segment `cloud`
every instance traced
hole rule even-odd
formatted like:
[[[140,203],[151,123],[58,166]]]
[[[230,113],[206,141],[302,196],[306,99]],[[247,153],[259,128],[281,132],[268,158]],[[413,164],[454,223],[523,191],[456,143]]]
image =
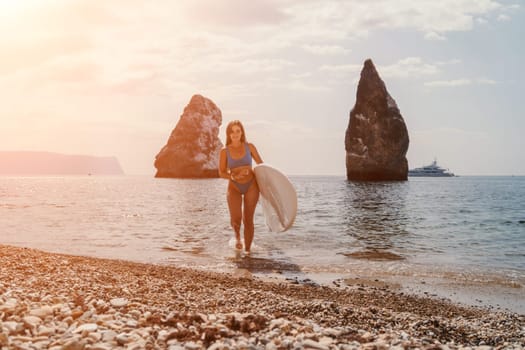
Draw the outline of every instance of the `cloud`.
[[[498,82],[494,80],[485,78],[478,78],[476,81],[476,83],[483,85],[493,85],[498,84]]]
[[[425,82],[424,85],[428,87],[456,87],[460,86],[471,85],[472,81],[469,79],[455,79],[453,80],[443,80],[437,81]]]
[[[477,19],[476,17],[476,22],[479,24],[483,25],[488,23],[488,20],[482,17],[478,17]]]
[[[0,74],[37,65],[62,56],[74,58],[79,55],[91,54],[91,64],[103,67],[99,75],[110,81],[121,79],[126,73],[122,68],[149,64],[153,72],[171,79],[193,81],[206,74],[228,74],[228,84],[236,84],[248,74],[276,74],[296,65],[303,57],[291,53],[295,48],[317,56],[340,56],[349,54],[348,39],[363,37],[376,30],[406,29],[417,30],[430,40],[445,40],[447,32],[472,29],[473,16],[487,16],[502,7],[498,2],[491,0],[444,0],[438,4],[434,1],[424,0],[416,2],[405,0],[396,1],[378,0],[373,2],[351,1],[338,2],[257,0],[246,2],[241,0],[207,1],[203,0],[159,1],[152,6],[137,0],[104,2],[55,0],[37,8],[28,15],[32,26],[25,31],[27,39],[8,44],[0,33],[0,50],[8,53],[1,58]],[[399,67],[386,67],[386,74],[401,76],[432,74],[433,64],[412,63]],[[322,72],[351,73],[359,71],[360,65],[333,64],[320,66]],[[44,38],[33,33],[46,33]],[[22,28],[25,22],[20,22],[17,28]],[[17,57],[9,53],[21,53]]]
[[[294,79],[304,79],[312,77],[312,73],[310,72],[304,72],[300,73],[292,73],[291,76]]]
[[[501,22],[506,22],[511,20],[511,17],[508,15],[504,14],[500,14],[499,16],[498,14],[497,20]]]
[[[276,86],[276,88],[280,88],[282,87],[286,88],[290,90],[308,92],[327,92],[332,90],[327,86],[317,83],[308,83],[301,80],[292,80],[278,86]]]
[[[57,83],[83,83],[95,80],[102,72],[102,67],[89,61],[75,61],[68,59],[55,59],[34,75],[38,75],[41,81],[51,81]]]
[[[287,121],[252,120],[244,123],[247,129],[250,129],[251,133],[263,135],[272,135],[272,138],[282,137],[293,138],[321,139],[328,138],[341,137],[341,134],[337,131],[335,132],[332,130],[309,127],[302,123],[300,124]]]
[[[302,28],[305,35],[316,37],[319,33],[328,40],[340,40],[344,38],[361,38],[376,30],[389,30],[406,29],[419,31],[429,40],[443,40],[446,33],[457,31],[465,31],[472,30],[474,26],[474,17],[492,14],[503,6],[499,2],[491,0],[444,0],[437,3],[431,0],[421,0],[416,2],[408,0],[380,0],[364,2],[357,1],[325,2],[295,2],[283,11],[288,14],[295,28]]]
[[[107,85],[107,90],[113,94],[120,94],[140,96],[141,95],[159,95],[168,89],[164,86],[160,86],[162,85],[162,79],[154,74],[149,74],[144,76],[129,77],[119,82],[111,83]]]
[[[510,4],[508,5],[502,4],[501,9],[500,7],[501,12],[506,13],[514,13],[520,11],[522,7],[520,4]]]
[[[341,65],[323,65],[318,69],[322,72],[339,73],[337,74],[344,73],[354,73],[358,72],[362,69],[362,65],[358,64],[345,64]]]
[[[23,10],[7,19],[1,18],[1,22],[6,25],[0,33],[0,75],[27,69],[33,70],[36,66],[66,57],[74,57],[96,49],[99,44],[96,36],[122,23],[117,12],[113,12],[100,2],[94,2],[83,0],[76,1],[56,0],[54,1],[34,1],[22,8]]]
[[[442,35],[432,31],[431,32],[427,32],[424,37],[426,38],[424,39],[431,40],[442,41],[446,40],[446,37]]]
[[[287,89],[306,92],[328,91],[328,87],[358,75],[363,65],[348,63],[350,44],[374,31],[391,30],[416,30],[428,39],[444,40],[448,32],[472,29],[473,18],[494,18],[493,14],[502,9],[500,3],[492,0],[444,0],[438,3],[428,0],[414,2],[409,0],[364,2],[355,0],[332,2],[301,0],[256,0],[248,2],[240,0],[209,1],[201,0],[158,0],[154,5],[137,0],[114,0],[107,2],[53,0],[33,9],[23,18],[9,20],[9,31],[0,32],[0,77],[14,74],[17,80],[14,86],[20,89],[52,87],[57,94],[120,94],[139,96],[176,96],[198,89],[236,96],[256,96],[261,89]],[[393,64],[379,67],[380,74],[385,77],[416,78],[434,75],[440,71],[442,63],[425,62],[421,57],[408,57]],[[315,79],[324,74],[322,84]]]
[[[434,63],[437,65],[442,66],[447,65],[451,65],[460,64],[462,61],[460,59],[454,58],[455,59],[451,59],[444,61],[438,61]]]
[[[248,1],[240,0],[227,0],[215,1],[194,0],[190,1],[183,1],[182,10],[190,17],[193,22],[206,27],[250,27],[279,24],[287,19],[287,15],[281,11],[276,1],[266,0],[252,0]]]
[[[344,47],[336,45],[303,45],[302,48],[306,51],[313,54],[320,55],[324,55],[347,54],[351,51],[349,49],[345,49]]]
[[[294,65],[294,62],[282,59],[245,59],[247,60],[228,62],[223,60],[214,62],[215,61],[210,62],[208,67],[202,67],[203,71],[210,70],[216,72],[234,72],[240,74],[244,74],[267,73],[271,72],[282,71],[286,68]]]
[[[75,36],[66,34],[54,35],[43,35],[36,33],[30,37],[18,37],[16,41],[10,40],[0,40],[0,51],[2,54],[0,57],[0,76],[11,74],[17,71],[35,67],[50,61],[60,56],[82,54],[94,47],[94,42],[87,37],[82,35]]]
[[[441,127],[437,128],[422,130],[414,130],[413,133],[416,136],[422,139],[438,136],[442,141],[447,139],[446,135],[457,137],[463,137],[466,139],[474,137],[477,138],[488,138],[489,136],[486,131],[468,130],[458,128],[446,127]]]
[[[428,87],[456,87],[472,85],[476,84],[479,85],[493,85],[497,84],[497,81],[491,79],[483,78],[472,79],[462,78],[463,79],[443,80],[425,82],[424,85]]]
[[[414,79],[418,78],[422,76],[433,75],[439,72],[439,70],[436,64],[425,63],[422,58],[418,57],[407,57],[391,65],[386,66],[382,66],[378,68],[380,75],[385,77],[404,78],[409,78]]]

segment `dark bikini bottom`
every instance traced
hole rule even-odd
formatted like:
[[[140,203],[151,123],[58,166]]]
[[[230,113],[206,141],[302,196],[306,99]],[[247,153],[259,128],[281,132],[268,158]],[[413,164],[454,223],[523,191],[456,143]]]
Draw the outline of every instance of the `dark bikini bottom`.
[[[235,181],[232,180],[233,184],[236,186],[240,193],[244,195],[245,194],[247,193],[254,179],[252,178],[251,180],[246,183],[239,183]]]

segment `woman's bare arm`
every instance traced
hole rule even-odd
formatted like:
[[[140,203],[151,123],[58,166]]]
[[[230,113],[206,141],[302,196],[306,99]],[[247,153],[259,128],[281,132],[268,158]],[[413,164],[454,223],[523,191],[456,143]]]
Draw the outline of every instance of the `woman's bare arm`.
[[[253,158],[256,162],[258,164],[264,163],[258,152],[256,148],[253,144],[249,143],[249,147]]]
[[[218,171],[219,173],[219,177],[227,179],[231,179],[231,175],[229,170],[227,167],[227,161],[226,150],[224,147],[220,152],[219,163],[219,167]]]

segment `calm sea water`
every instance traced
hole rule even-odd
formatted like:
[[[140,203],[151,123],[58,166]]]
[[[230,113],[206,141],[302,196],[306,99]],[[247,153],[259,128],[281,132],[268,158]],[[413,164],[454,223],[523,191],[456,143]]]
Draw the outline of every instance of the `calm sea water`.
[[[256,237],[251,259],[239,258],[231,247],[231,233],[225,196],[226,182],[220,179],[202,180],[158,179],[147,177],[0,177],[0,243],[41,249],[47,251],[221,270],[246,269],[255,273],[280,273],[286,275],[340,275],[401,278],[421,276],[492,283],[518,288],[525,285],[525,177],[410,178],[407,182],[363,183],[347,182],[344,177],[290,177],[298,192],[299,210],[294,228],[285,233],[269,233],[265,226],[262,211],[259,206],[256,213]]]

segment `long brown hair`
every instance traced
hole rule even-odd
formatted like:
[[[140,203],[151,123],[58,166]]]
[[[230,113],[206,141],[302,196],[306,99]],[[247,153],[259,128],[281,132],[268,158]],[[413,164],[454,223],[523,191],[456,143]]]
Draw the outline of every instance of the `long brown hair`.
[[[231,144],[232,140],[231,139],[230,134],[232,131],[233,126],[237,126],[236,125],[240,127],[242,134],[241,138],[241,142],[245,143],[246,142],[246,138],[244,128],[242,124],[239,120],[233,120],[228,123],[226,130],[226,145],[227,145]]]

